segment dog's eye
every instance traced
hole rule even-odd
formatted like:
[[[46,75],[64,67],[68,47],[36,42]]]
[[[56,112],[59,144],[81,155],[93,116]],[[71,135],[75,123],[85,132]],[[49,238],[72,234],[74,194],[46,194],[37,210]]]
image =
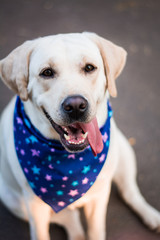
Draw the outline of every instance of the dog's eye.
[[[85,68],[84,69],[85,73],[86,71],[87,73],[92,71],[96,69],[92,64],[86,64]]]
[[[40,76],[48,78],[53,77],[54,77],[55,72],[52,70],[54,69],[48,68],[44,70],[40,73]]]

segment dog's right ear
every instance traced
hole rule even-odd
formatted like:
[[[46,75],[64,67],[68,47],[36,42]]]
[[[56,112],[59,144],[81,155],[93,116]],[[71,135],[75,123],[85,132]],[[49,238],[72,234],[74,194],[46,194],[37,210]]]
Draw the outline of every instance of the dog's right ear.
[[[28,98],[28,93],[27,89],[29,73],[29,67],[30,57],[35,46],[37,42],[36,40],[31,40],[33,41],[26,41],[25,43],[18,47],[14,50],[5,58],[0,61],[0,76],[4,83],[12,90],[17,94],[18,94],[23,101],[26,101]]]

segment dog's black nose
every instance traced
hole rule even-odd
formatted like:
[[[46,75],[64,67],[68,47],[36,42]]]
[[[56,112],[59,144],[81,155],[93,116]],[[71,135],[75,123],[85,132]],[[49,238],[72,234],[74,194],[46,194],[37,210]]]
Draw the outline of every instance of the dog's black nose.
[[[63,111],[67,114],[71,121],[72,120],[76,121],[81,120],[82,120],[86,114],[88,107],[88,101],[83,97],[79,95],[72,95],[74,96],[70,96],[65,99],[62,104]]]

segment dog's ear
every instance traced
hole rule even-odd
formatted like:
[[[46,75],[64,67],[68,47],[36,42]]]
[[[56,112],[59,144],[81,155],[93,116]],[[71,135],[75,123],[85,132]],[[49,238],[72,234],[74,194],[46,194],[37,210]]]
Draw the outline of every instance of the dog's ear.
[[[36,42],[36,40],[32,40],[34,41],[27,41],[20,46],[18,47],[14,50],[5,58],[0,61],[0,76],[4,83],[12,90],[17,94],[18,94],[23,101],[26,101],[28,98],[28,93],[27,89],[28,81],[30,56],[35,46]]]
[[[123,69],[125,65],[127,53],[123,48],[118,46],[107,40],[93,33],[84,32],[85,35],[95,43],[98,47],[100,51],[104,64],[106,77],[107,79],[107,84],[108,90],[110,94],[112,97],[116,97],[117,96],[117,92],[115,80],[120,74]]]

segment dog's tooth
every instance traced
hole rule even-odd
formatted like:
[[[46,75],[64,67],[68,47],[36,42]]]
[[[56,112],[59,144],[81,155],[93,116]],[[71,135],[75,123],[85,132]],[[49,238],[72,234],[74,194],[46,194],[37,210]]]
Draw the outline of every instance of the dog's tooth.
[[[72,140],[68,140],[71,138],[69,137],[65,134],[64,135],[66,139],[67,137],[67,141],[71,144],[78,145],[82,143],[84,143],[85,139],[84,137],[83,139],[76,142]],[[87,134],[86,135],[87,137]]]
[[[65,139],[68,141],[70,138],[68,135],[64,134]]]
[[[88,132],[87,131],[84,135],[83,133],[83,138],[86,139],[88,135]]]
[[[64,131],[68,133],[68,129],[66,127],[62,126],[62,128]]]
[[[64,130],[67,132],[68,132],[67,128],[65,126]]]

